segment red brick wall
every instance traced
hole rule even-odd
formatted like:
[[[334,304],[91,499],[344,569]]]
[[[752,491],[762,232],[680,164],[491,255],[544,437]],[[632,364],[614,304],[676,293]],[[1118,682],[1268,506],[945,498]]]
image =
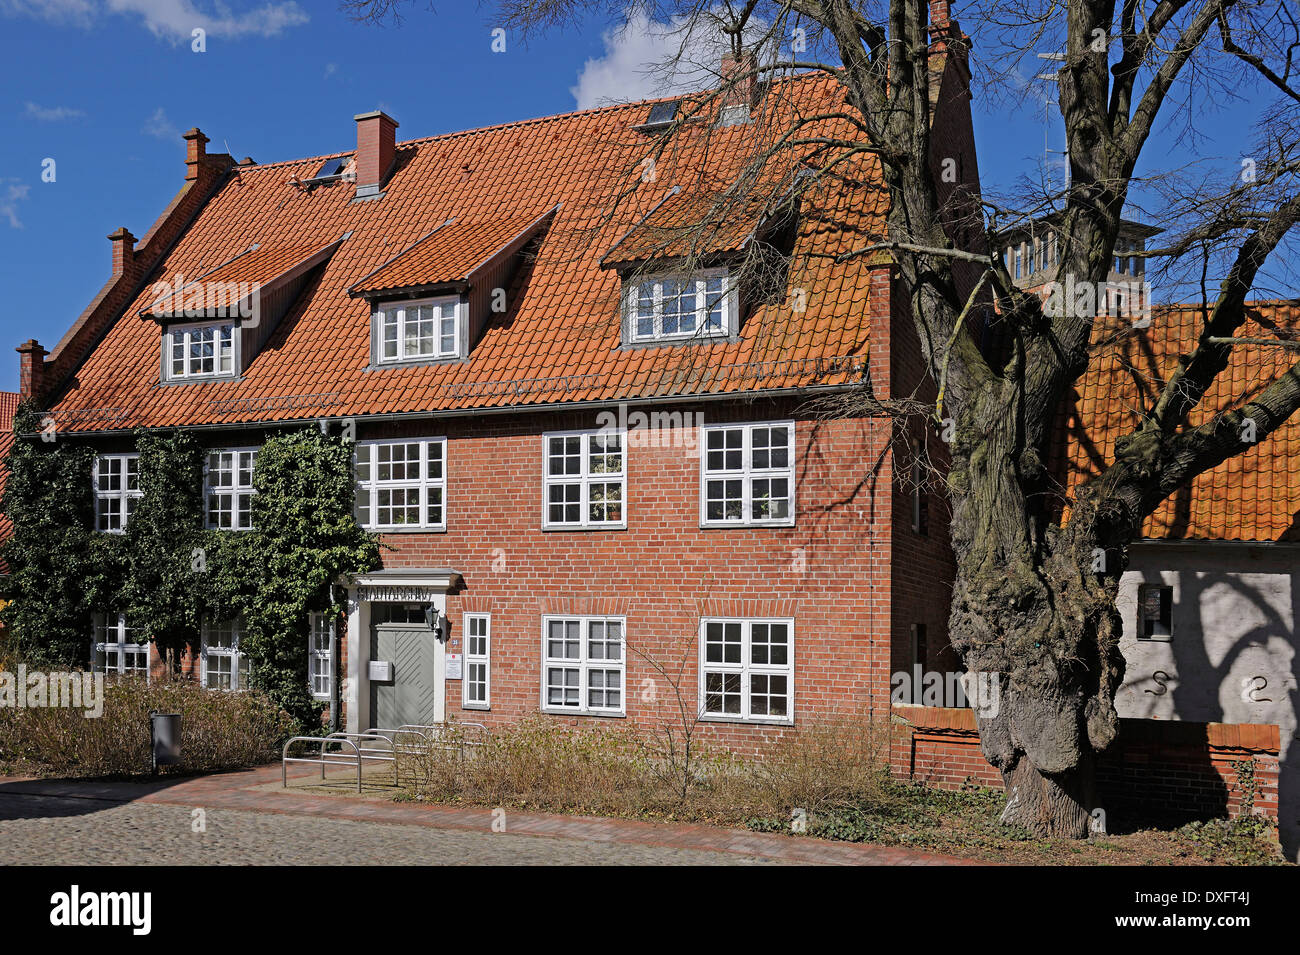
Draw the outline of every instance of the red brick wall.
[[[1118,740],[1098,763],[1098,786],[1102,805],[1124,811],[1161,812],[1195,816],[1239,815],[1243,796],[1237,773],[1238,764],[1254,759],[1258,792],[1254,799],[1254,812],[1278,819],[1279,730],[1277,726],[1123,719]],[[896,724],[891,741],[891,769],[895,775],[951,790],[970,785],[1002,787],[1000,775],[982,756],[972,710],[923,707],[899,707],[895,714],[909,722]]]
[[[552,718],[577,724],[651,727],[674,720],[676,693],[643,655],[682,675],[679,684],[693,707],[696,699],[699,619],[704,616],[794,617],[795,626],[794,712],[797,726],[838,714],[872,714],[887,706],[890,608],[889,485],[861,491],[864,462],[875,460],[889,432],[888,423],[861,419],[822,421],[796,416],[794,404],[768,402],[684,407],[682,411],[704,411],[705,423],[796,418],[796,525],[792,528],[699,528],[699,459],[666,436],[661,447],[630,447],[627,460],[628,530],[541,531],[542,432],[599,427],[594,412],[470,419],[359,430],[358,439],[400,435],[448,436],[448,531],[383,535],[385,567],[450,567],[462,573],[465,583],[447,599],[453,652],[464,652],[463,613],[492,613],[491,711],[461,710],[461,681],[447,681],[448,714],[497,726],[539,711],[541,690],[541,618],[548,613],[625,614],[629,648],[626,677],[628,718],[565,715]],[[703,735],[744,752],[787,730],[779,727],[709,723]]]

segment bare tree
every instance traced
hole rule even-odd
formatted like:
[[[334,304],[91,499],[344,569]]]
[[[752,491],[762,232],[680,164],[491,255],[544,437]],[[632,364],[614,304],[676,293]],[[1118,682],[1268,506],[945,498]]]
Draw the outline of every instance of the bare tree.
[[[910,0],[681,0],[633,5],[682,29],[681,47],[666,69],[685,62],[700,35],[723,33],[740,64],[712,91],[686,98],[671,126],[647,143],[646,156],[664,158],[746,83],[808,72],[830,78],[844,93],[839,109],[807,109],[770,95],[762,104],[746,161],[733,181],[701,185],[689,215],[669,216],[651,253],[688,261],[738,217],[838,208],[828,197],[852,187],[856,213],[873,201],[860,187],[868,170],[887,200],[881,229],[838,258],[889,255],[908,291],[915,328],[939,401],[880,402],[864,380],[837,412],[947,420],[952,543],[957,564],[949,637],[967,669],[1000,675],[1002,706],[978,718],[984,755],[1002,774],[1010,796],[1004,818],[1042,835],[1084,837],[1094,803],[1094,759],[1118,733],[1114,696],[1124,674],[1116,596],[1128,546],[1163,500],[1197,476],[1266,437],[1300,406],[1300,365],[1196,426],[1188,420],[1228,363],[1271,256],[1300,218],[1292,59],[1300,28],[1284,0],[983,0],[965,26],[990,56],[979,65],[990,89],[1039,52],[1057,57],[1056,96],[1068,143],[1069,184],[1019,196],[1018,208],[981,204],[980,196],[946,187],[937,172],[944,148],[932,127],[939,77],[932,68],[936,47],[963,54],[969,39],[947,16],[947,4]],[[1057,215],[1060,274],[1094,286],[1107,279],[1124,208],[1135,196],[1135,170],[1159,163],[1143,153],[1158,124],[1185,122],[1189,143],[1204,135],[1194,122],[1206,99],[1246,90],[1260,122],[1260,143],[1249,177],[1234,162],[1210,171],[1168,170],[1178,195],[1163,202],[1171,238],[1149,254],[1161,269],[1193,275],[1204,292],[1204,324],[1105,467],[1067,502],[1047,465],[1062,439],[1058,410],[1089,363],[1097,315],[1047,309],[1039,297],[1017,287],[991,240],[1000,227],[1050,211]],[[499,0],[500,25],[527,34],[567,25],[593,12],[619,18],[626,0]],[[999,347],[980,346],[973,318],[989,295],[995,302]],[[383,21],[403,6],[401,0],[352,0],[353,15]],[[773,261],[756,254],[745,267],[771,274]]]

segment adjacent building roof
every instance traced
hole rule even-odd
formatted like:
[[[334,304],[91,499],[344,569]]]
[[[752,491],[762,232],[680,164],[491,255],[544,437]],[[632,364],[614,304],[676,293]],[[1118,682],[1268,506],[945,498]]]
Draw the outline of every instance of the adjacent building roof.
[[[1148,328],[1134,328],[1130,323],[1098,325],[1091,364],[1067,403],[1064,422],[1068,435],[1062,465],[1069,493],[1112,461],[1116,439],[1131,432],[1158,396],[1178,357],[1193,350],[1204,320],[1199,307],[1157,307]],[[1142,536],[1154,540],[1300,541],[1300,423],[1294,416],[1268,437],[1198,478],[1163,503],[1146,523]],[[1237,344],[1230,362],[1187,422],[1192,428],[1253,398],[1300,359],[1300,351],[1275,345]],[[1300,302],[1248,302],[1252,316],[1238,333],[1238,337],[1300,340]]]
[[[251,263],[273,272],[305,250],[321,249],[349,234],[300,294],[237,380],[161,386],[158,326],[136,317],[156,299],[146,286],[51,399],[61,432],[536,406],[560,402],[634,400],[838,384],[859,378],[867,347],[869,275],[877,260],[834,258],[881,234],[882,186],[876,162],[870,157],[815,186],[799,222],[787,285],[802,292],[799,311],[784,302],[759,304],[749,312],[737,339],[679,346],[624,348],[620,339],[620,275],[599,262],[675,184],[690,195],[723,191],[761,142],[761,124],[689,124],[647,178],[641,164],[649,140],[634,127],[645,118],[647,103],[584,111],[400,143],[383,197],[359,201],[346,180],[299,188],[329,157],[236,167],[146,281],[232,273]],[[477,261],[551,209],[556,210],[516,274],[506,313],[492,316],[463,362],[370,369],[371,293],[465,277]],[[764,110],[786,125],[795,117],[844,112],[843,92],[831,79],[810,76],[774,86]],[[829,119],[804,128],[806,134],[851,135],[843,120]],[[792,176],[799,163],[789,156],[773,179]]]

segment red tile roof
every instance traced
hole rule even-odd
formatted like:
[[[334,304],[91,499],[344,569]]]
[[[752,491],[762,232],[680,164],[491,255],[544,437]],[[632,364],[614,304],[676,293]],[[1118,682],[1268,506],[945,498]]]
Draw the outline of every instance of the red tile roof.
[[[348,291],[355,296],[404,288],[465,282],[499,252],[531,236],[556,211],[552,209],[538,215],[510,216],[478,221],[448,221],[439,225],[427,235],[351,287]]]
[[[15,392],[0,392],[0,494],[2,494],[8,477],[7,457],[13,446],[15,438],[13,431],[13,418],[21,396]],[[12,533],[13,527],[12,522],[4,513],[0,511],[0,545],[8,540]],[[8,565],[0,559],[0,574],[8,574]]]
[[[749,314],[737,340],[673,347],[621,348],[618,274],[599,268],[599,259],[675,184],[692,193],[730,181],[763,141],[764,126],[758,122],[713,129],[698,123],[658,161],[652,183],[637,180],[648,140],[632,127],[645,117],[646,104],[597,109],[400,143],[393,174],[382,198],[358,202],[346,181],[300,190],[289,181],[312,175],[325,157],[242,167],[214,194],[149,279],[201,275],[228,265],[255,243],[267,250],[319,248],[351,232],[236,380],[162,387],[159,383],[159,329],[134,317],[152,301],[147,290],[116,321],[51,402],[64,431],[541,405],[556,402],[644,399],[677,394],[711,394],[840,383],[857,378],[867,346],[869,272],[877,263],[860,258],[837,264],[833,258],[878,236],[885,192],[874,157],[821,179],[803,205],[788,282],[807,308],[796,312],[787,303],[759,305]],[[470,224],[517,223],[560,205],[532,260],[520,270],[508,313],[493,316],[465,362],[370,370],[370,307],[347,290],[388,263],[403,282],[421,272],[456,272],[470,258],[429,238],[429,264],[394,258],[450,219],[465,224],[465,241],[486,248],[498,237],[471,234]],[[843,91],[831,78],[809,77],[780,85],[767,110],[784,129],[795,117],[844,111]],[[791,158],[769,170],[773,181],[788,180],[802,165]],[[805,130],[851,134],[843,120],[831,118]],[[614,198],[633,186],[632,196],[611,219]]]
[[[1198,308],[1184,307],[1156,308],[1150,327],[1144,329],[1115,325],[1099,326],[1091,364],[1072,395],[1066,410],[1065,480],[1069,493],[1112,461],[1117,437],[1130,433],[1157,396],[1180,355],[1192,351],[1204,321]],[[1164,502],[1145,524],[1144,538],[1173,540],[1300,541],[1300,422],[1293,417],[1263,440],[1202,475]],[[1189,418],[1188,426],[1195,427],[1257,395],[1296,361],[1296,351],[1276,346],[1241,344],[1234,347],[1230,363]],[[1247,303],[1256,314],[1237,333],[1239,337],[1300,338],[1300,302]]]
[[[230,285],[263,288],[271,287],[287,277],[299,274],[323,260],[339,243],[338,239],[325,244],[256,246],[239,253],[218,267],[189,281],[180,271],[174,276],[163,274],[151,288],[151,293],[165,285],[172,289],[150,302],[142,311],[142,315],[165,316],[184,309],[188,298],[196,290],[202,292],[205,286]],[[181,284],[177,289],[178,276]]]

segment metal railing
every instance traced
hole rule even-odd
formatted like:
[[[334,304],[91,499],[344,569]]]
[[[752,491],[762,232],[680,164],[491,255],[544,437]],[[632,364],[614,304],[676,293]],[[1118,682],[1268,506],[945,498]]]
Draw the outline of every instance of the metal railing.
[[[361,733],[336,732],[323,737],[297,736],[286,741],[282,754],[282,785],[287,788],[287,767],[290,762],[320,765],[322,781],[326,778],[326,767],[338,765],[356,768],[357,792],[362,792],[362,769],[366,761],[392,763],[394,773],[394,782],[400,786],[401,756],[417,754],[424,747],[439,745],[457,750],[460,757],[464,757],[467,747],[482,746],[489,729],[481,723],[455,723],[451,724],[404,724],[395,729],[370,728]],[[295,743],[313,744],[318,747],[314,756],[289,757],[289,749]],[[458,730],[472,729],[476,738],[459,738]],[[335,743],[341,748],[332,752],[328,749]],[[350,747],[350,752],[342,750],[343,746]]]

